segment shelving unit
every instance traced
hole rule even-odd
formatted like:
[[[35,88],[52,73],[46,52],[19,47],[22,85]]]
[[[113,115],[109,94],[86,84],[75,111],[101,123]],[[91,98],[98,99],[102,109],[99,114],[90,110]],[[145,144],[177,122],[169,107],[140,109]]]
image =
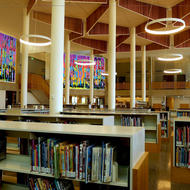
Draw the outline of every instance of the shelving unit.
[[[137,177],[141,177],[147,181],[148,179],[148,154],[144,152],[145,147],[144,144],[144,137],[145,135],[144,128],[136,127],[137,128],[132,127],[124,128],[120,126],[116,127],[105,126],[89,125],[82,125],[64,124],[44,123],[28,122],[6,121],[0,121],[0,131],[3,131],[12,136],[29,137],[37,135],[51,135],[53,138],[57,135],[64,137],[68,136],[70,138],[82,138],[83,136],[91,138],[100,139],[117,139],[117,143],[121,140],[122,143],[126,144],[129,149],[130,154],[128,155],[129,165],[129,180],[126,180],[128,176],[124,176],[125,181],[119,180],[113,183],[104,183],[96,182],[100,184],[112,185],[116,186],[127,187],[131,190],[137,190],[137,188],[133,188],[133,185],[137,183],[141,183],[140,181],[136,181]],[[0,170],[6,171],[23,173],[33,175],[37,175],[47,177],[53,177],[52,175],[41,173],[35,172],[31,172],[30,157],[21,155],[7,155],[7,159],[0,161]],[[147,184],[143,183],[141,187],[145,189],[147,188]],[[142,167],[146,174],[147,175],[141,174]],[[147,167],[143,167],[145,163]],[[133,172],[133,168],[135,168],[135,172]],[[69,180],[75,180],[74,178]]]
[[[178,118],[174,120],[174,131],[172,132],[171,139],[171,164],[172,162],[171,171],[171,181],[175,183],[183,183],[190,184],[190,164],[189,160],[190,152],[189,146],[190,148],[190,133],[188,132],[186,132],[190,130],[190,119],[187,118],[185,119]],[[187,154],[185,154],[185,151],[187,151]],[[183,138],[180,137],[184,136],[183,137]],[[188,130],[186,129],[189,128]]]
[[[114,117],[112,116],[104,116],[98,115],[100,116],[84,115],[63,115],[59,114],[55,115],[39,113],[35,113],[31,114],[27,113],[21,113],[19,110],[14,112],[14,111],[11,113],[0,113],[0,120],[19,121],[35,121],[40,122],[59,123],[67,123],[84,124],[102,125],[113,126],[114,124]]]
[[[182,119],[185,118],[190,118],[190,110],[177,110],[177,117]]]
[[[142,127],[146,128],[145,129],[145,147],[146,151],[151,152],[160,152],[161,144],[161,127],[160,122],[159,113],[154,112],[150,112],[126,111],[117,111],[113,112],[105,111],[100,111],[80,110],[66,111],[66,110],[62,113],[70,115],[71,114],[78,114],[83,115],[81,114],[95,115],[99,116],[100,115],[105,115],[114,116],[115,124],[115,126],[121,126],[122,124],[122,117],[137,117],[141,119],[142,121]],[[137,127],[135,126],[131,126],[130,124],[130,127]]]
[[[160,116],[161,130],[161,140],[164,141],[169,141],[170,131],[170,125],[169,116],[169,112],[165,111],[161,111],[159,112]]]

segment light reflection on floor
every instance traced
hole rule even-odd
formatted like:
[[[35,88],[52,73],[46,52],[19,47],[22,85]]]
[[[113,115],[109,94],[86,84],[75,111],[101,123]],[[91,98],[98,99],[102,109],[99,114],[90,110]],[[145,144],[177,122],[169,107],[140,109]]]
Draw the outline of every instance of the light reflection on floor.
[[[171,159],[170,156],[170,144],[165,142],[163,142],[161,147],[161,151],[159,154],[155,153],[150,153],[149,156],[149,190],[190,190],[190,185],[186,184],[177,184],[171,183],[170,176]]]

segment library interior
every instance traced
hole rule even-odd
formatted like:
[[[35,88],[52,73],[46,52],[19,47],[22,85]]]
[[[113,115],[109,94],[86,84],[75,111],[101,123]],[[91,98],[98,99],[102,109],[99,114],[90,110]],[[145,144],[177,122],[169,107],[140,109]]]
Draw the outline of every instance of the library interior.
[[[0,190],[168,190],[190,190],[190,65],[190,10],[190,0],[42,0],[0,0]]]

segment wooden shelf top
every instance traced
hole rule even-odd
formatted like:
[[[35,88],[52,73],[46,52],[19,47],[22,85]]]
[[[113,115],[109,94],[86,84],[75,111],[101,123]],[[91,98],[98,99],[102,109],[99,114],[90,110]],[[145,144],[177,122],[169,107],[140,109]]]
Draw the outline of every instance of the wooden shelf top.
[[[45,133],[60,134],[80,135],[95,136],[125,137],[131,137],[137,133],[145,130],[141,127],[134,127],[108,126],[91,125],[75,124],[62,124],[48,123],[28,122],[8,121],[0,121],[0,130],[10,131],[29,132]]]

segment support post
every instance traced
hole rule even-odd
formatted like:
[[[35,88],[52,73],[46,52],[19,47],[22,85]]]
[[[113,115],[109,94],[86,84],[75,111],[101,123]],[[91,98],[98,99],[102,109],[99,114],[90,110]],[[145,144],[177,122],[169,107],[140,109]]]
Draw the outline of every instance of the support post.
[[[142,101],[146,101],[146,46],[142,46],[141,48],[142,52],[142,76],[141,74],[142,78],[141,82],[142,86]]]
[[[136,94],[136,31],[135,27],[132,27],[130,31],[131,40],[130,47],[131,48],[130,53],[130,107],[131,109],[135,108]]]
[[[63,67],[64,47],[64,30],[65,10],[65,1],[61,0],[52,0],[52,10],[51,39],[52,42],[51,47],[51,53],[50,74],[50,113],[53,114],[57,114],[63,111]]]
[[[26,108],[27,106],[27,99],[28,83],[28,49],[27,45],[22,44],[22,59],[21,76],[21,108]],[[27,13],[27,8],[24,8],[23,13],[23,35],[29,35],[29,15]],[[24,39],[27,40],[27,38]]]
[[[93,104],[94,92],[94,66],[90,66],[90,104],[92,105]],[[93,51],[92,49],[91,52],[90,59],[93,60],[94,60],[94,56]]]
[[[114,0],[109,0],[109,29],[108,48],[108,75],[109,73],[108,80],[108,109],[111,110],[115,110],[115,101],[116,81],[115,77],[116,67],[116,1]]]

